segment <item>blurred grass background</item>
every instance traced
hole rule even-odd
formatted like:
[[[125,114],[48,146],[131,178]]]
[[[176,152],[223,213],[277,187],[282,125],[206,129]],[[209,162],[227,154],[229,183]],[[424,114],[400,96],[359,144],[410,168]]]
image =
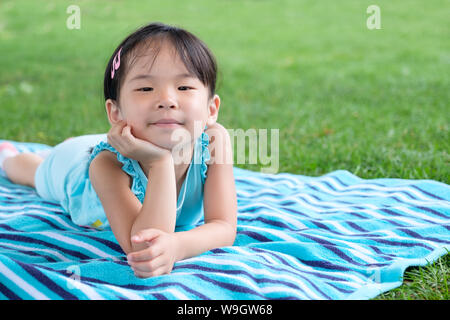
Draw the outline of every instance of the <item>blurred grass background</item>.
[[[123,38],[140,26],[154,20],[180,26],[192,32],[205,41],[215,54],[219,64],[219,79],[217,91],[222,101],[218,122],[231,129],[279,129],[279,171],[315,176],[339,169],[345,169],[363,178],[434,179],[448,184],[450,179],[449,133],[450,107],[450,26],[448,22],[449,2],[445,0],[378,1],[352,0],[335,1],[327,0],[259,0],[131,1],[87,1],[1,0],[0,8],[0,138],[54,145],[71,136],[109,131],[103,100],[103,73],[109,56]],[[406,274],[416,281],[424,281],[424,293],[408,283],[392,292],[378,297],[383,299],[448,298],[447,278],[450,265],[448,255],[428,268],[441,275],[434,286],[427,277],[418,278],[416,272],[425,268],[417,268]],[[381,30],[370,30],[366,27],[367,7],[375,3],[381,7]],[[81,28],[70,30],[66,27],[67,6],[77,4],[81,10]],[[259,171],[261,164],[236,164],[236,166]]]

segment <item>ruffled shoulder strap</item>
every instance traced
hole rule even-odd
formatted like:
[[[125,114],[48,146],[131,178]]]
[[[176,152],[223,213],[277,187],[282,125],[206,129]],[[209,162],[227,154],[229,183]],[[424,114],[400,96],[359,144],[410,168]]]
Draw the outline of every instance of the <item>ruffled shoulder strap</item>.
[[[202,134],[201,139],[201,156],[202,160],[201,165],[201,176],[202,184],[204,184],[207,176],[207,171],[208,167],[206,163],[206,162],[210,160],[210,153],[208,148],[209,142],[210,139],[208,134],[204,131]],[[205,129],[207,128],[205,125]]]
[[[90,155],[88,162],[88,169],[91,162],[100,152],[104,150],[108,150],[112,152],[117,155],[117,160],[123,164],[122,169],[125,172],[130,176],[131,176],[133,181],[131,190],[137,197],[142,204],[145,197],[145,186],[141,180],[140,176],[136,171],[133,165],[133,160],[123,156],[113,147],[107,142],[102,141],[94,147]]]

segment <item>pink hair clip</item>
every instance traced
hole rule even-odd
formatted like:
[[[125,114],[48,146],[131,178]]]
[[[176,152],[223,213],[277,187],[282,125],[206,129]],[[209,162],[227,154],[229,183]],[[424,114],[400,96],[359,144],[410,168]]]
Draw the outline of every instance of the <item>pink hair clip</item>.
[[[115,56],[112,63],[111,72],[111,79],[115,78],[114,77],[115,72],[120,66],[120,55],[122,50],[122,46]]]

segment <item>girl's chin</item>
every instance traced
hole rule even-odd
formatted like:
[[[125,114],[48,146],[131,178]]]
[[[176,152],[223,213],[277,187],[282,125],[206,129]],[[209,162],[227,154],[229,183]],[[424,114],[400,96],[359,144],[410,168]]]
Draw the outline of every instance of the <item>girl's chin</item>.
[[[170,151],[175,147],[182,147],[188,143],[192,143],[193,142],[188,130],[185,128],[176,130],[176,131],[172,129],[170,130],[158,128],[147,130],[143,132],[136,132],[135,137],[149,142],[160,148],[166,149]],[[154,126],[151,124],[150,128]]]

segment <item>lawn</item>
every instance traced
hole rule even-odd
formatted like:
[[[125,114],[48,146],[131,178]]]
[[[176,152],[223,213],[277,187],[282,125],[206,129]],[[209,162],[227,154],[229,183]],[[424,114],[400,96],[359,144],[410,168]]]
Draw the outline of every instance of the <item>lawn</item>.
[[[107,60],[121,39],[139,26],[151,21],[159,21],[184,27],[202,38],[216,55],[219,65],[218,93],[222,100],[219,122],[228,128],[252,128],[279,129],[279,171],[316,176],[340,169],[345,169],[363,178],[431,179],[450,184],[449,128],[450,74],[450,27],[448,23],[449,2],[445,0],[381,1],[350,0],[338,1],[263,0],[145,1],[40,1],[2,0],[0,7],[0,138],[54,145],[71,136],[109,131],[103,100],[103,75]],[[407,269],[404,285],[377,298],[382,299],[449,299],[447,281],[450,265],[448,254],[428,267]],[[381,10],[381,29],[368,30],[366,7],[377,3]],[[80,29],[67,29],[66,22],[69,16],[65,9],[73,3],[81,8]],[[236,166],[252,170],[260,170],[260,164],[244,163]]]

